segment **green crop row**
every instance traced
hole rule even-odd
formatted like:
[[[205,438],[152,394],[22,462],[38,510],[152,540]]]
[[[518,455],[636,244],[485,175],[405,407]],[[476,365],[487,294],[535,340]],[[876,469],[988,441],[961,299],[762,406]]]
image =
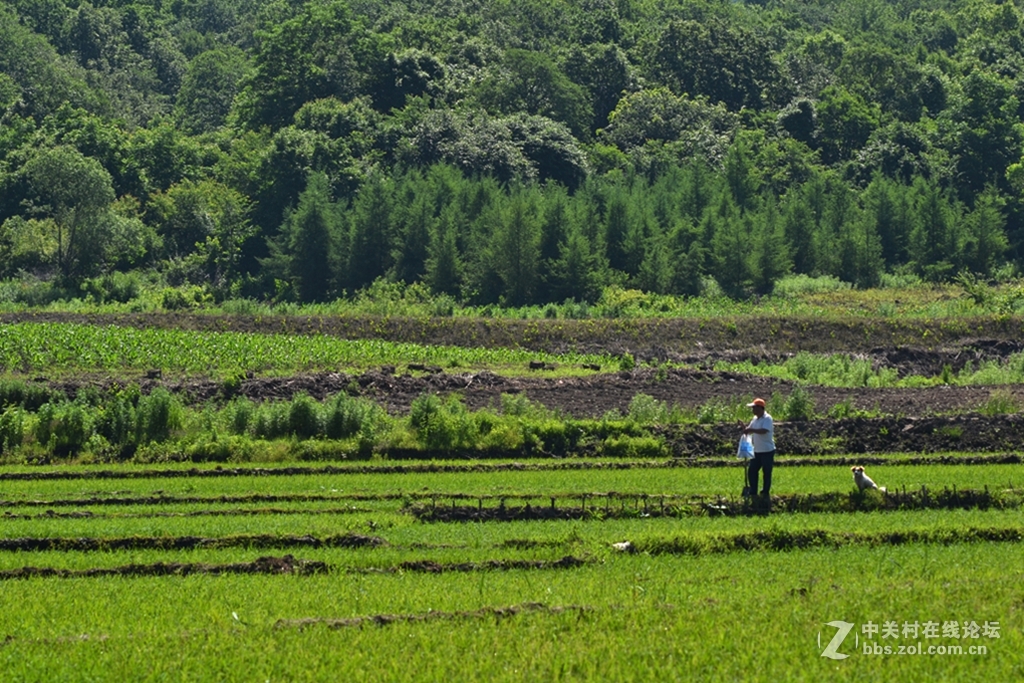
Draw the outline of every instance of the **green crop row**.
[[[157,369],[178,374],[230,377],[246,372],[267,375],[307,371],[361,370],[377,366],[416,363],[446,368],[487,369],[491,370],[517,368],[523,373],[531,360],[565,366],[597,365],[618,367],[618,360],[602,355],[572,353],[557,355],[504,348],[473,348],[393,342],[374,339],[349,340],[323,335],[302,336],[230,332],[209,332],[169,329],[100,326],[72,323],[23,323],[0,326],[0,366],[22,373],[102,371],[122,374]]]
[[[0,499],[5,509],[22,501],[97,497],[192,496],[212,499],[219,496],[272,495],[321,495],[330,500],[335,495],[338,502],[359,503],[348,495],[358,497],[415,495],[421,498],[435,496],[441,501],[447,496],[533,496],[599,494],[611,491],[628,495],[695,495],[737,497],[743,486],[743,466],[738,460],[733,467],[712,468],[560,470],[517,470],[497,472],[443,472],[311,474],[282,477],[262,476],[244,477],[4,481],[0,487]],[[950,489],[1024,489],[1024,472],[1019,465],[938,464],[925,466],[899,464],[895,459],[892,464],[871,466],[868,471],[875,481],[893,491],[927,488],[934,491]],[[773,494],[803,494],[854,491],[854,483],[848,466],[787,468],[783,463],[774,468]],[[125,471],[137,469],[124,465]]]

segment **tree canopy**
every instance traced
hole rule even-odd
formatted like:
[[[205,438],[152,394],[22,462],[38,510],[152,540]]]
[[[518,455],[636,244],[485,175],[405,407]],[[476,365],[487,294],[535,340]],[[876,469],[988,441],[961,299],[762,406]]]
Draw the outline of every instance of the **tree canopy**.
[[[734,297],[763,294],[787,274],[827,275],[867,288],[894,271],[941,282],[966,272],[985,277],[1020,271],[1024,257],[1024,15],[1012,2],[980,0],[961,5],[938,0],[838,2],[687,0],[574,0],[468,3],[433,0],[205,0],[90,2],[9,0],[0,9],[0,277],[26,274],[68,283],[118,270],[143,269],[208,290],[211,295],[316,301],[352,293],[382,278],[473,301],[520,303],[594,299],[607,284],[690,295],[713,283]]]

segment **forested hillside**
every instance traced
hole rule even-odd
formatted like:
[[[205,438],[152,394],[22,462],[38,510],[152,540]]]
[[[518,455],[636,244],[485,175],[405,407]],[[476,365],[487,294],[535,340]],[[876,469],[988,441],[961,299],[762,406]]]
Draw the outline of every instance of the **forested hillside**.
[[[348,295],[381,278],[425,287],[463,302],[514,304],[595,300],[609,284],[691,296],[715,286],[734,298],[765,294],[786,274],[828,275],[861,287],[876,286],[889,274],[944,282],[965,273],[986,277],[1013,276],[1024,261],[1024,21],[1013,1],[851,0],[736,2],[665,0],[140,0],[4,0],[0,10],[0,279],[44,281],[50,296],[87,293],[98,301],[130,297],[135,278],[201,289],[206,297],[312,302]]]

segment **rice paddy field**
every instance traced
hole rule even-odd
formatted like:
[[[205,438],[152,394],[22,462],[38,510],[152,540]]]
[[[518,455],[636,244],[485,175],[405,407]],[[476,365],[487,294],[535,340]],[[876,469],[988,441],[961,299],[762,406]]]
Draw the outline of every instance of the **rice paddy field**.
[[[807,512],[787,509],[787,502],[809,491],[855,500],[848,477],[834,466],[788,468],[780,457],[772,506],[729,507],[743,481],[740,468],[653,467],[649,462],[624,463],[615,471],[501,470],[498,463],[461,462],[449,471],[396,473],[385,467],[160,467],[7,467],[0,471],[0,663],[6,680],[442,680],[853,680],[1018,680],[1022,671],[1024,568],[1020,552],[1024,480],[1019,465],[901,464],[872,466],[871,476],[897,490],[941,492],[945,482],[959,481],[961,493],[987,489],[993,500],[973,506],[925,507],[904,499],[902,507]],[[424,512],[454,509],[505,513],[447,522]],[[823,657],[841,622],[853,625],[840,643]],[[527,516],[526,505],[566,514]]]
[[[878,321],[770,322],[790,354],[765,352],[754,322],[718,322],[714,338],[695,346],[701,327],[665,328],[649,343],[625,322],[618,337],[605,322],[574,327],[572,344],[558,321],[500,328],[520,341],[500,344],[469,322],[444,343],[390,341],[407,322],[382,321],[380,333],[347,338],[334,327],[294,330],[310,321],[128,321],[72,316],[6,321],[0,335],[0,681],[810,681],[945,680],[990,682],[1024,680],[1024,521],[1019,320],[1002,318],[992,340],[976,338],[988,323],[919,322],[899,333],[942,342],[878,347]],[[734,423],[753,394],[765,396],[779,416],[779,452],[770,499],[742,498],[743,468],[732,455]],[[854,489],[850,464],[861,464],[885,491]],[[323,420],[359,420],[337,443]],[[493,448],[484,455],[472,445],[486,430]],[[817,335],[806,350],[796,340],[809,331]]]

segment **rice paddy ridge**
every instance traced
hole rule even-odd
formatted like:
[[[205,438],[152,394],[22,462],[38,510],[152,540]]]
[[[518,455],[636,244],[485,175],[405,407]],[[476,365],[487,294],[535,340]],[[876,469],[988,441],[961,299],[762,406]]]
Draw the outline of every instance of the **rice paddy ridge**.
[[[854,546],[875,547],[914,545],[949,545],[979,543],[1021,543],[1024,539],[1024,526],[947,526],[915,529],[871,531],[838,531],[825,528],[775,529],[735,532],[641,536],[627,543],[617,544],[624,553],[670,554],[696,556],[756,552],[784,552],[822,548],[835,549]],[[162,562],[79,569],[28,566],[0,571],[0,580],[32,578],[76,578],[92,576],[125,575],[175,576],[195,571],[203,573],[285,573],[314,574],[326,573],[371,574],[409,572],[435,574],[450,572],[462,573],[501,570],[530,570],[575,569],[587,564],[599,564],[603,561],[597,553],[585,552],[581,556],[567,555],[552,560],[542,559],[501,558],[476,561],[440,562],[432,558],[409,559],[391,565],[375,566],[353,566],[329,563],[318,560],[296,560],[290,555],[281,558],[265,557],[249,563],[174,563]],[[300,540],[293,547],[323,548]],[[68,544],[64,551],[95,549]],[[290,546],[260,545],[259,549]]]
[[[560,460],[460,463],[368,464],[336,466],[227,467],[197,468],[68,469],[36,471],[0,471],[0,481],[88,480],[267,477],[311,476],[357,474],[478,473],[520,471],[560,471],[712,468],[737,467],[737,458],[695,457],[658,460],[586,460],[564,459]],[[788,467],[822,467],[893,464],[929,466],[939,464],[1018,464],[1024,461],[1020,453],[1007,452],[1000,454],[970,454],[940,453],[919,455],[889,454],[798,456],[778,456],[776,463]]]

